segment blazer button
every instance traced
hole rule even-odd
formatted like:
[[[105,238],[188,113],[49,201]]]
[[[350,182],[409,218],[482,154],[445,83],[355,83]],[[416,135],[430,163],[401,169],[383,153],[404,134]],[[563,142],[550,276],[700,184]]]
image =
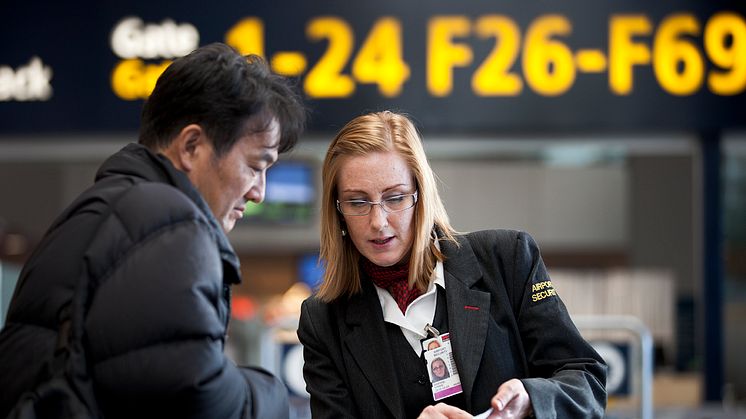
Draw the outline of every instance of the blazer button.
[[[419,383],[417,384],[423,385],[427,384],[429,382],[426,376],[420,376],[420,377],[417,382]]]

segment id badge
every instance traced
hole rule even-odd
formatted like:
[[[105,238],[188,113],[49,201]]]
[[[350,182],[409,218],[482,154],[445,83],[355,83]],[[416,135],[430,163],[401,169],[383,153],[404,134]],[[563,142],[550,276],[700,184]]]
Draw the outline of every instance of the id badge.
[[[438,401],[453,395],[458,394],[463,392],[459,376],[454,359],[448,332],[437,336],[423,341],[424,356],[426,361],[432,386],[432,392],[434,401]]]

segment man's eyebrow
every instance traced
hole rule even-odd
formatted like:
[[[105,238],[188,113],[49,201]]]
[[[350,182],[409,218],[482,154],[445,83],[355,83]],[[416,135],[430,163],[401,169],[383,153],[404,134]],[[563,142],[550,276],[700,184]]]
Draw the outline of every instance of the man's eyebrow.
[[[277,154],[266,150],[264,151],[263,151],[259,158],[263,161],[271,163],[275,162],[277,159]]]

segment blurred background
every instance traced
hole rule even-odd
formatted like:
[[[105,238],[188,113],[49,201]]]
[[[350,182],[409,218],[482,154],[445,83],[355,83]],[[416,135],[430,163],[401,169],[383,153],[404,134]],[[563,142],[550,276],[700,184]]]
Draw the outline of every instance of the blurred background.
[[[250,207],[230,238],[242,262],[244,281],[235,291],[228,352],[238,364],[260,364],[283,376],[293,397],[293,416],[308,417],[308,402],[301,373],[302,355],[295,333],[300,304],[317,287],[322,268],[317,264],[320,166],[328,143],[339,128],[362,112],[390,109],[410,114],[419,127],[453,225],[462,232],[495,227],[525,230],[537,239],[556,288],[584,335],[594,343],[610,364],[608,417],[714,418],[746,417],[746,362],[739,352],[746,348],[746,75],[746,4],[739,1],[484,1],[480,0],[214,1],[40,2],[0,2],[0,237],[0,324],[23,264],[57,214],[91,183],[97,167],[107,156],[137,138],[140,110],[161,71],[175,58],[211,42],[226,42],[241,52],[263,55],[275,71],[293,78],[307,101],[311,120],[298,148],[269,171],[266,203]]]

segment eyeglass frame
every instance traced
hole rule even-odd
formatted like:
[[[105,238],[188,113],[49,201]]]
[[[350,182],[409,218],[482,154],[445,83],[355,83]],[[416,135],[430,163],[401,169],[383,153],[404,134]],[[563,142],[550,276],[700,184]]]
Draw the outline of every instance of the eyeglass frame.
[[[336,198],[336,207],[340,214],[348,216],[365,216],[369,215],[372,211],[374,205],[379,205],[384,212],[389,214],[401,212],[410,209],[414,207],[418,201],[418,190],[415,190],[413,193],[396,195],[376,202],[363,199],[348,200],[342,201]],[[390,211],[385,207],[384,202],[390,199],[402,197],[406,197],[407,196],[412,196],[414,199],[412,206],[400,210]],[[364,202],[368,204],[368,211],[363,214],[347,214],[342,211],[341,206],[342,202]]]

